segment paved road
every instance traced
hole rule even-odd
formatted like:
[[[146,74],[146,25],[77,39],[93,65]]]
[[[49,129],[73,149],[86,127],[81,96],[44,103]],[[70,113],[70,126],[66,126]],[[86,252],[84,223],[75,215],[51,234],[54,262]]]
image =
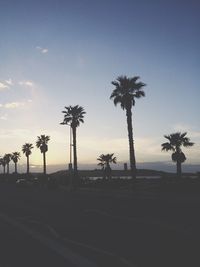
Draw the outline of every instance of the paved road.
[[[33,238],[32,238],[24,232],[8,224],[8,222],[1,219],[0,222],[0,267],[26,266],[33,267],[38,266],[42,266],[54,267],[56,266],[65,267],[67,266],[72,267],[76,266],[69,261],[65,258],[56,253],[48,247],[42,244]]]
[[[79,256],[100,267],[121,266],[136,266],[141,267],[150,266],[169,267],[200,266],[199,248],[200,234],[199,229],[200,217],[199,219],[200,197],[197,195],[179,195],[171,194],[159,195],[139,193],[133,193],[132,195],[112,194],[80,192],[69,193],[60,191],[49,191],[45,189],[17,188],[13,185],[0,184],[0,212],[15,221],[51,240],[56,243],[57,242]],[[21,237],[21,231],[12,235],[12,231],[5,222],[1,222],[3,231],[1,246],[5,243],[5,240],[9,240],[9,244],[13,243],[13,246],[6,245],[4,255],[14,255],[13,258],[17,257],[17,262],[21,262],[19,266],[32,266],[26,262],[31,259],[33,252],[29,257],[29,252],[33,250],[36,254],[41,252],[40,256],[34,258],[34,260],[41,259],[49,261],[51,265],[43,263],[37,264],[33,262],[33,266],[69,266],[63,258],[55,253],[50,253],[48,248],[37,240],[27,241]],[[18,253],[25,247],[24,244],[28,244],[27,248],[28,252],[22,254]],[[6,256],[2,258],[4,263],[9,257]],[[23,256],[24,254],[28,256],[24,260]],[[37,251],[36,247],[40,248],[43,247]],[[14,252],[17,246],[17,253]],[[78,266],[77,262],[74,263]]]

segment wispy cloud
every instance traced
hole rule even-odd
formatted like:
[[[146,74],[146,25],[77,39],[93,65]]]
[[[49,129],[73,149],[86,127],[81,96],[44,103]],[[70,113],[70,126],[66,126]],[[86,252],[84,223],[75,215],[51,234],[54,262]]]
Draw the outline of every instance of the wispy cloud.
[[[14,85],[14,84],[11,78],[7,79],[9,80],[5,80],[5,83],[9,85],[10,86]]]
[[[40,52],[44,54],[47,53],[48,53],[48,48],[45,48],[38,46],[35,48],[40,51]]]
[[[29,87],[33,87],[34,85],[34,83],[30,80],[23,80],[25,81],[21,81],[20,80],[19,85]]]
[[[23,102],[10,102],[12,103],[7,103],[3,106],[7,109],[13,109],[21,107],[22,107],[26,104]]]
[[[0,81],[0,91],[3,91],[8,89],[15,84],[13,83],[12,79],[8,78],[10,79],[4,81]]]
[[[19,102],[15,101],[17,102],[11,102],[3,104],[0,104],[0,108],[11,109],[15,109],[24,107],[33,102],[31,101],[33,100],[28,99],[30,100]]]
[[[6,83],[2,82],[0,82],[0,91],[3,91],[9,88],[9,87]]]

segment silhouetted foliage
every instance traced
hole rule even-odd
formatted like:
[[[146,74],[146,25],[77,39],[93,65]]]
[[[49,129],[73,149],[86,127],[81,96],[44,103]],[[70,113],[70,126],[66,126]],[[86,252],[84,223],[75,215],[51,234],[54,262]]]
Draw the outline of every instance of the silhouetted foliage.
[[[32,152],[30,151],[33,149],[33,145],[30,143],[25,143],[22,147],[22,151],[25,155],[27,158],[27,174],[29,174],[29,156],[30,156]]]
[[[11,156],[11,158],[13,161],[15,165],[15,173],[17,173],[17,164],[20,158],[20,152],[13,152]]]
[[[8,153],[10,154],[5,154],[4,157],[5,163],[6,161],[7,169],[7,174],[9,174],[9,162],[10,164],[12,154]]]
[[[74,106],[69,106],[64,108],[67,109],[61,112],[64,113],[64,119],[62,123],[60,124],[65,124],[70,125],[71,129],[72,127],[73,143],[73,153],[74,161],[73,159],[74,169],[74,175],[76,186],[78,182],[79,184],[80,182],[78,177],[77,158],[77,153],[76,134],[76,128],[81,124],[79,123],[84,123],[84,116],[86,113],[84,110],[84,108],[78,105]]]
[[[40,150],[43,155],[43,173],[46,174],[46,153],[48,150],[48,144],[47,146],[49,139],[50,141],[50,136],[41,135],[41,136],[36,137],[38,138],[36,142],[36,147],[39,148],[40,148]]]
[[[5,157],[1,157],[3,158],[0,158],[0,165],[4,166],[3,167],[3,171],[4,175],[5,173],[6,162]]]
[[[187,137],[186,138],[187,132],[182,133],[178,132],[168,135],[164,135],[165,138],[168,139],[169,142],[164,143],[161,145],[163,151],[173,151],[172,156],[172,161],[176,162],[177,166],[177,176],[180,177],[181,177],[182,172],[181,168],[181,164],[186,160],[185,154],[182,152],[181,147],[182,146],[186,147],[190,147],[194,145],[194,143],[189,141],[191,140]]]
[[[116,157],[113,157],[114,153],[110,154],[101,154],[97,160],[99,161],[98,165],[101,166],[104,172],[104,177],[102,178],[106,178],[111,179],[111,174],[112,170],[110,166],[110,163],[112,163],[116,164]]]
[[[120,104],[121,108],[126,110],[127,121],[128,133],[129,143],[130,165],[132,173],[132,178],[135,179],[136,177],[136,165],[135,154],[133,137],[132,120],[132,108],[135,104],[135,99],[137,99],[145,96],[145,92],[141,89],[146,85],[144,83],[140,82],[138,82],[139,77],[138,76],[131,78],[126,77],[128,76],[120,76],[114,81],[112,81],[112,83],[115,87],[110,97],[113,101],[115,105]]]

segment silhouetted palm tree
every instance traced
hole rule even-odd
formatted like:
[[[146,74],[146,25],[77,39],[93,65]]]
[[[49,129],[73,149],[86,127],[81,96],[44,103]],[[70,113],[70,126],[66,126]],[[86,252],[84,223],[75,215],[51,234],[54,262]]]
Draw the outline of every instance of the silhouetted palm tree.
[[[114,153],[110,154],[101,154],[97,160],[101,162],[98,163],[99,166],[101,166],[104,172],[105,177],[110,178],[111,178],[111,170],[112,172],[110,165],[110,163],[112,163],[116,164],[116,157],[113,157]]]
[[[62,123],[60,124],[67,124],[71,126],[73,138],[73,151],[74,163],[74,176],[76,181],[74,182],[78,183],[80,181],[78,181],[77,162],[77,153],[76,134],[76,130],[80,123],[84,123],[84,116],[86,113],[84,110],[84,108],[78,105],[74,106],[69,106],[64,108],[67,110],[62,111],[64,114],[64,119]]]
[[[25,155],[27,158],[27,174],[29,174],[29,156],[30,156],[32,152],[31,153],[31,149],[33,149],[33,145],[30,143],[25,143],[22,147],[22,151]]]
[[[164,135],[165,138],[168,139],[169,142],[164,143],[160,146],[162,146],[162,150],[167,151],[173,151],[172,156],[172,161],[176,162],[177,168],[177,176],[180,177],[181,177],[182,172],[181,168],[181,164],[186,160],[185,154],[182,152],[181,147],[182,146],[186,147],[190,147],[194,145],[194,143],[190,142],[190,140],[187,136],[186,138],[187,132],[182,133],[178,132],[168,135]]]
[[[132,108],[135,104],[135,99],[140,98],[145,96],[145,92],[141,89],[145,86],[145,84],[141,82],[137,82],[139,78],[138,76],[131,78],[126,77],[128,76],[120,76],[114,81],[112,81],[112,83],[115,87],[110,97],[113,101],[115,105],[120,104],[122,109],[126,109],[127,122],[128,134],[129,144],[130,164],[132,176],[133,179],[137,178],[136,177],[136,165],[135,154],[133,137],[132,118]]]
[[[7,169],[7,174],[9,174],[9,162],[10,164],[12,154],[5,154],[4,157],[5,163],[6,161]]]
[[[3,167],[3,171],[4,175],[5,173],[6,162],[4,157],[0,158],[0,165],[4,166]]]
[[[40,150],[43,155],[43,173],[46,174],[46,153],[48,150],[48,144],[47,146],[49,139],[50,141],[50,136],[41,135],[41,136],[36,137],[39,139],[36,142],[36,147],[39,148],[40,148]]]
[[[17,173],[17,164],[20,158],[20,152],[13,152],[11,156],[11,158],[13,161],[15,165],[15,173]]]

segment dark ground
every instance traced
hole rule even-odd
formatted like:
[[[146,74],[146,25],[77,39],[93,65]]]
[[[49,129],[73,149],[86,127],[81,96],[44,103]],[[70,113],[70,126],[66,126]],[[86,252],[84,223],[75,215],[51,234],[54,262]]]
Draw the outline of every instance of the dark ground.
[[[84,188],[73,192],[68,192],[63,189],[50,190],[46,188],[19,188],[15,184],[1,183],[0,188],[0,266],[4,267],[17,266],[82,266],[77,264],[73,265],[56,252],[36,239],[31,237],[21,229],[21,225],[33,230],[42,236],[71,250],[78,255],[101,267],[124,266],[134,266],[143,267],[147,266],[158,267],[169,267],[200,266],[200,232],[199,228],[200,222],[200,191],[190,186],[183,189],[166,185],[156,187],[156,180],[152,184],[149,180],[147,187],[144,181],[139,183],[133,191],[127,190],[98,190]],[[20,227],[10,224],[3,219],[5,215],[16,223],[20,223]]]

